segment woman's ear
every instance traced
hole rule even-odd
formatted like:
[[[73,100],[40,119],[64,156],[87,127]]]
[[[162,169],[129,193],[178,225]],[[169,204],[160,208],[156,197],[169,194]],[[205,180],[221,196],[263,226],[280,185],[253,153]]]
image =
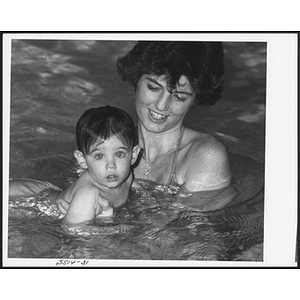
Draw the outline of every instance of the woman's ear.
[[[141,148],[140,145],[136,145],[136,147],[135,145],[132,151],[132,155],[131,164],[132,166],[136,161],[137,159]]]
[[[84,169],[88,169],[87,168],[86,160],[82,152],[78,150],[75,150],[74,152],[74,156],[76,159],[80,167]]]

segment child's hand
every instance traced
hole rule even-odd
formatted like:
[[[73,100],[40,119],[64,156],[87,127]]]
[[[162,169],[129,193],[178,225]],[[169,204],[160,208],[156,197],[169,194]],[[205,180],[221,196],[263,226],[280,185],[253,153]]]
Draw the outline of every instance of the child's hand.
[[[100,213],[97,217],[97,218],[108,217],[113,217],[113,209],[110,205],[109,201],[103,198],[102,198],[100,199],[99,200],[99,204],[101,205],[102,209],[101,215]]]

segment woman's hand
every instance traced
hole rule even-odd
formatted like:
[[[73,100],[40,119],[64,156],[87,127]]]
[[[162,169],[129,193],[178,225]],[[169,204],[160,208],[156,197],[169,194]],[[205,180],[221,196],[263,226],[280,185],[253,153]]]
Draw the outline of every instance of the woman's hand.
[[[143,188],[139,182],[135,179],[134,179],[132,183],[132,187],[138,189],[143,189]]]

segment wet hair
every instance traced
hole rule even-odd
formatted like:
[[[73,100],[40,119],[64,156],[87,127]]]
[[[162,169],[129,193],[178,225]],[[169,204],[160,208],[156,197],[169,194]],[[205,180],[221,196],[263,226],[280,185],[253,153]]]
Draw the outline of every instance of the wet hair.
[[[213,105],[221,96],[223,88],[223,77],[224,73],[223,56],[223,46],[221,42],[203,42],[175,41],[165,42],[167,41],[140,41],[124,57],[120,57],[117,62],[117,70],[120,76],[123,80],[128,82],[136,89],[138,81],[143,74],[160,75],[164,75],[169,89],[175,89],[178,81],[182,75],[186,76],[196,94],[195,101],[199,104]]]
[[[120,139],[124,145],[128,146],[130,150],[134,147],[135,143],[135,128],[134,123],[131,117],[124,111],[118,108],[110,106],[104,106],[106,107],[91,108],[85,111],[80,118],[77,123],[76,128],[76,139],[79,152],[80,151],[85,155],[90,153],[90,148],[92,144],[99,140],[101,143],[112,137],[116,137]]]

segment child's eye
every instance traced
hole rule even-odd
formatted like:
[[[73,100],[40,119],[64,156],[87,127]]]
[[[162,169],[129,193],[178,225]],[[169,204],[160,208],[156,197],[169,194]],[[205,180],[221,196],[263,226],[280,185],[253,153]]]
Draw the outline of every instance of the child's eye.
[[[97,155],[96,153],[94,157],[98,160],[100,160],[105,156],[103,154],[99,153]]]
[[[124,158],[126,155],[126,153],[121,151],[117,151],[119,152],[116,152],[116,156],[119,158]]]

